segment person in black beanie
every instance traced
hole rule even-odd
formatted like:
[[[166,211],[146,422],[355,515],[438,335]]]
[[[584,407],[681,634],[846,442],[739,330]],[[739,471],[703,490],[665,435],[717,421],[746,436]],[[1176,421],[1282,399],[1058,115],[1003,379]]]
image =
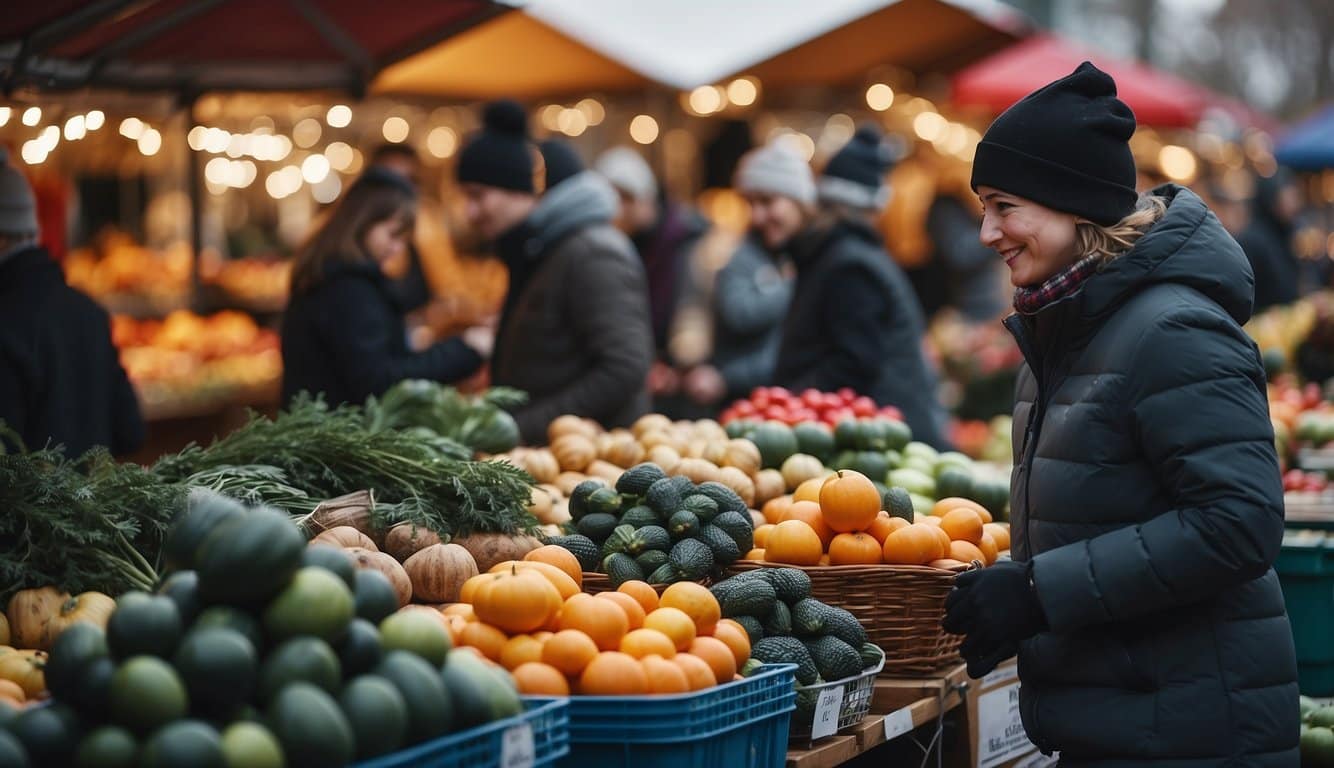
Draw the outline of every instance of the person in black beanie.
[[[798,271],[790,309],[783,326],[774,383],[796,391],[811,388],[829,392],[847,387],[883,406],[896,406],[917,439],[943,451],[951,448],[946,431],[947,415],[936,395],[937,378],[922,346],[925,324],[922,309],[905,275],[886,253],[873,221],[888,203],[890,191],[884,180],[893,162],[878,128],[864,125],[828,162],[817,182],[819,209],[812,222],[785,245]]]
[[[545,169],[545,187],[549,189],[554,187],[563,181],[585,171],[585,166],[581,158],[573,146],[568,142],[555,138],[549,138],[542,141],[539,145],[539,151],[542,157]]]
[[[1016,313],[1005,320],[1025,357],[1016,392],[1010,559],[959,576],[946,604],[945,630],[966,636],[960,650],[977,678],[1018,652],[1022,719],[1029,738],[1045,753],[1060,752],[1061,766],[1295,766],[1298,761],[1298,693],[1293,640],[1273,562],[1282,543],[1284,506],[1261,357],[1241,327],[1252,314],[1253,278],[1244,253],[1198,196],[1184,187],[1167,184],[1139,196],[1129,140],[1136,127],[1132,111],[1117,98],[1113,79],[1087,62],[1071,74],[1023,98],[993,122],[977,149],[971,184],[985,205],[980,239],[1010,266]]]
[[[567,161],[578,157],[548,144],[545,155],[529,135],[524,109],[513,101],[498,101],[484,107],[482,129],[467,140],[455,167],[469,226],[490,243],[509,269],[509,285],[501,313],[491,364],[491,382],[526,391],[528,402],[512,411],[526,443],[545,443],[547,425],[559,415],[572,414],[594,419],[608,427],[627,426],[649,409],[646,380],[653,353],[644,269],[631,244],[611,223],[619,205],[616,193],[602,177]]]

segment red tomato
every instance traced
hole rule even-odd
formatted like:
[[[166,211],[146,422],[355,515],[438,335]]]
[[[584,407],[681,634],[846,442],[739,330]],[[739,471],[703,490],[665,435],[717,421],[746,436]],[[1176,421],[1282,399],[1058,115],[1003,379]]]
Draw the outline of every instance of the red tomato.
[[[808,388],[802,392],[800,397],[803,404],[807,407],[813,409],[819,409],[823,403],[823,395],[819,391],[812,388]]]
[[[843,403],[850,404],[857,396],[855,392],[849,387],[843,387],[838,389],[836,393]]]
[[[752,394],[751,401],[758,412],[762,412],[774,403],[765,389]]]
[[[878,413],[881,417],[893,420],[902,421],[903,419],[902,413],[896,406],[885,406],[880,409]],[[985,423],[981,423],[984,430],[989,430]]]
[[[774,404],[766,408],[763,413],[766,419],[781,421],[786,421],[789,417],[789,411],[781,405]]]
[[[1313,382],[1308,382],[1302,390],[1303,399],[1306,409],[1314,408],[1322,402],[1323,398],[1320,386]]]
[[[720,424],[725,425],[737,419],[739,415],[734,405],[723,411],[718,418]]]
[[[742,416],[753,416],[758,410],[753,402],[746,400],[739,400],[733,407],[737,415]]]
[[[822,395],[823,406],[826,411],[833,409],[841,408],[844,404],[843,400],[836,394],[832,393],[826,393]]]
[[[853,412],[859,417],[868,417],[873,416],[876,412],[876,404],[870,397],[864,396],[859,396],[851,403]]]

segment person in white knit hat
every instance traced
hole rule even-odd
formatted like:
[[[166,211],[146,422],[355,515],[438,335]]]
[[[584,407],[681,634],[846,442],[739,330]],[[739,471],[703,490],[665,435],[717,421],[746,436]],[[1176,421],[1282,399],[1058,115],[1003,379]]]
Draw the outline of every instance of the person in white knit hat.
[[[69,456],[79,455],[95,446],[104,446],[118,454],[133,451],[143,442],[144,430],[136,398],[112,343],[108,313],[86,296],[68,286],[58,265],[38,242],[39,230],[35,197],[24,175],[9,163],[6,152],[0,148],[0,418],[5,424],[0,433],[0,446],[9,451],[24,447],[34,451],[50,445],[62,445]]]

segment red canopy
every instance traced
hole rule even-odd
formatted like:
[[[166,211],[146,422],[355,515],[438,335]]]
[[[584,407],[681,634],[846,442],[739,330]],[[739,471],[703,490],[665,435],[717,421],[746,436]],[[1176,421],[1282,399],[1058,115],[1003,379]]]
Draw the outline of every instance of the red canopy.
[[[360,91],[380,69],[510,8],[488,0],[154,0],[39,0],[16,3],[0,16],[0,63],[7,89],[30,84],[47,90],[102,86],[146,90],[285,90],[332,88]]]
[[[1202,87],[1139,63],[1118,60],[1082,49],[1063,39],[1046,33],[1026,39],[959,72],[952,81],[953,97],[956,104],[981,106],[999,113],[1029,93],[1072,72],[1082,61],[1089,60],[1116,79],[1118,96],[1131,107],[1139,124],[1163,127],[1195,127],[1209,107],[1217,107],[1248,123],[1256,122],[1254,114],[1237,114],[1248,110]]]

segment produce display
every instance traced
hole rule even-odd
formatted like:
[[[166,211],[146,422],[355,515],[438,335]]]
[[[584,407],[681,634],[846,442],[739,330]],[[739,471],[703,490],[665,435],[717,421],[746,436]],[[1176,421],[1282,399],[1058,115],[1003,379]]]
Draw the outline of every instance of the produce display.
[[[519,444],[520,432],[516,422],[505,409],[521,405],[528,399],[525,393],[506,387],[492,387],[479,395],[469,396],[436,382],[424,380],[405,380],[392,387],[380,398],[371,397],[366,404],[368,424],[372,430],[391,429],[426,429],[438,436],[453,440],[481,454],[495,454],[513,450]]]
[[[1313,700],[1303,696],[1300,702],[1302,722],[1300,729],[1301,768],[1334,768],[1334,704],[1320,706]]]
[[[1007,467],[1013,465],[1012,430],[1012,417],[1007,414],[992,417],[989,421],[975,420],[954,421],[951,425],[951,439],[961,452],[973,459]]]
[[[399,612],[392,585],[374,569],[358,569],[350,555],[322,544],[311,545],[287,514],[264,508],[250,509],[218,495],[196,495],[188,512],[170,530],[165,547],[174,570],[155,594],[136,590],[122,595],[102,622],[74,620],[54,640],[48,657],[30,665],[52,696],[49,706],[19,708],[5,704],[0,749],[5,765],[64,766],[339,766],[522,712],[522,705],[510,674],[468,649],[453,649],[446,623],[424,611]]]
[[[782,387],[757,387],[748,398],[738,400],[723,411],[719,420],[724,426],[738,419],[777,421],[791,426],[805,422],[820,422],[832,428],[841,421],[876,416],[898,421],[902,419],[901,411],[893,406],[878,406],[870,397],[858,395],[848,387],[833,393],[825,393],[811,388],[795,394]]]
[[[68,283],[103,303],[113,311],[133,311],[137,314],[161,314],[184,305],[188,301],[192,259],[189,244],[183,241],[161,250],[140,246],[124,233],[110,233],[99,238],[95,247],[72,250],[62,264]]]
[[[962,419],[988,420],[995,416],[1012,412],[1016,378],[1024,359],[1012,335],[999,323],[970,323],[955,315],[941,312],[928,330],[927,343],[936,353],[943,376],[950,385],[951,394],[947,401],[955,415]]]

